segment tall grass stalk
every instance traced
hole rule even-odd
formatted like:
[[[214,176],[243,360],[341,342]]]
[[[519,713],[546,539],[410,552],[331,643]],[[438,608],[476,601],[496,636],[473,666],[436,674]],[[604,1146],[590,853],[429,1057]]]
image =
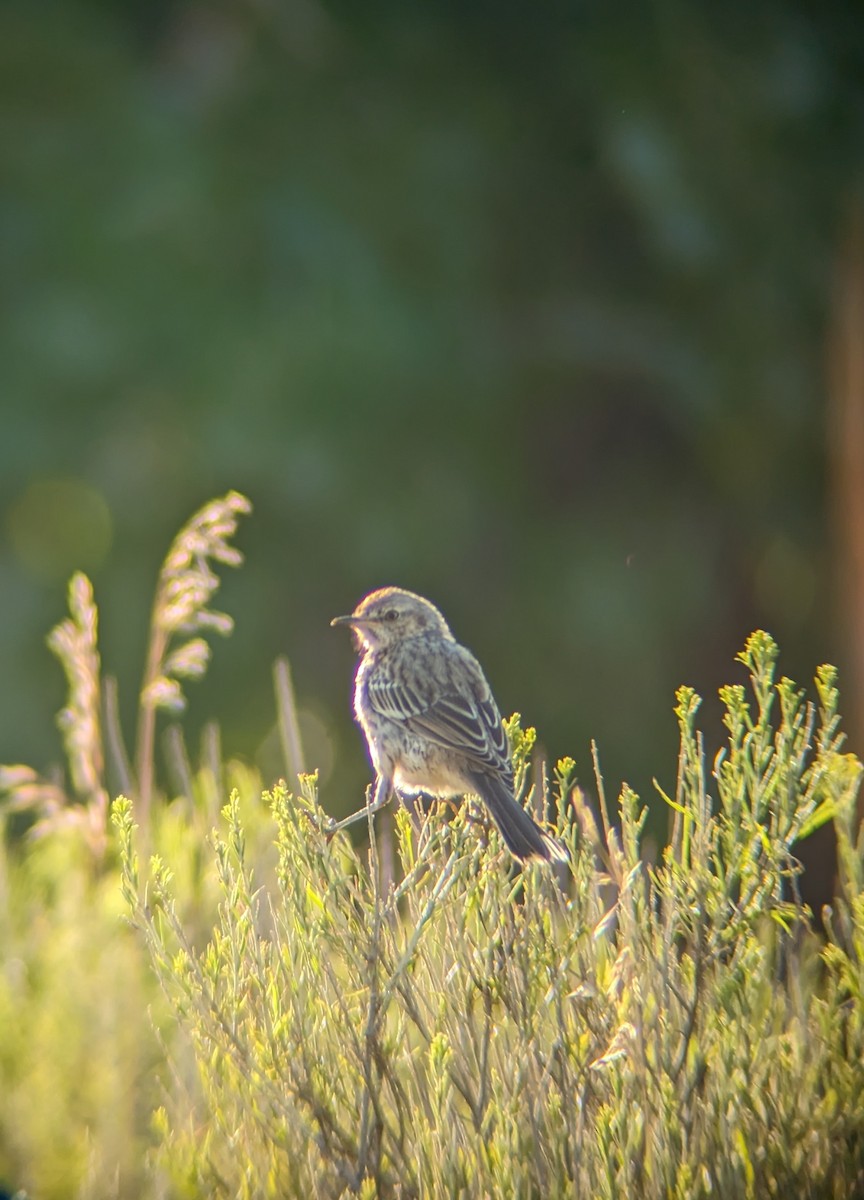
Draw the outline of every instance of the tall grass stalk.
[[[243,562],[241,552],[229,544],[236,531],[239,516],[251,512],[250,502],[237,492],[229,492],[225,497],[209,502],[190,519],[177,535],[161,568],[152,610],[147,655],[140,693],[135,762],[136,766],[138,815],[143,828],[147,827],[153,788],[156,720],[159,709],[179,713],[186,707],[180,680],[202,677],[209,661],[210,647],[202,636],[191,636],[206,631],[227,635],[234,629],[232,617],[207,607],[220,584],[210,562],[237,567]],[[174,642],[186,638],[178,646]]]

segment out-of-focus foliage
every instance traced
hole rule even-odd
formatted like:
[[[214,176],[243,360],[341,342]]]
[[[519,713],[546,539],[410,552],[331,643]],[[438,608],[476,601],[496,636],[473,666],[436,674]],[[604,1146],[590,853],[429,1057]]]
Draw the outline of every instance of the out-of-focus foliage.
[[[149,1110],[161,1097],[155,1068],[161,1054],[147,1009],[164,1022],[165,1009],[136,941],[123,919],[116,871],[93,878],[91,859],[76,829],[67,828],[30,845],[25,855],[0,846],[0,1077],[0,1186],[53,1200],[67,1200],[75,1196],[135,1195],[143,1181]],[[175,852],[182,857],[185,851],[174,841]]]
[[[571,785],[572,761],[559,763],[553,806],[571,857],[565,890],[550,870],[531,866],[514,878],[495,829],[484,843],[465,806],[452,821],[438,803],[417,829],[404,809],[397,820],[400,872],[383,882],[375,840],[366,863],[344,841],[327,841],[312,776],[295,798],[281,788],[270,796],[279,856],[275,885],[268,885],[249,849],[238,796],[226,806],[213,853],[222,896],[218,921],[204,946],[185,930],[170,862],[155,858],[142,889],[131,804],[121,798],[115,808],[126,898],[198,1061],[201,1089],[197,1104],[157,1114],[161,1179],[178,1196],[366,1197],[571,1195],[680,1198],[859,1195],[864,1172],[864,1015],[861,974],[862,872],[852,836],[861,764],[841,751],[834,672],[823,666],[817,675],[818,711],[788,678],[775,682],[776,645],[761,632],[750,638],[742,657],[751,674],[752,698],[736,685],[723,693],[729,739],[710,780],[694,721],[699,698],[689,688],[679,690],[680,757],[673,838],[657,865],[648,867],[639,854],[646,811],[633,791],[622,791],[617,829],[602,806],[602,834]],[[796,894],[794,847],[800,836],[834,816],[846,868],[836,933],[821,951]]]
[[[0,1187],[48,1200],[153,1196],[147,1156],[153,1143],[152,1116],[159,1104],[183,1103],[187,1088],[197,1086],[185,1043],[177,1039],[172,1016],[138,938],[128,926],[114,854],[98,865],[80,824],[58,822],[43,836],[9,848],[4,837],[0,846]],[[185,921],[193,938],[203,936],[216,919],[219,896],[215,877],[202,849],[216,822],[221,801],[204,769],[194,779],[193,795],[154,809],[150,832],[151,846],[173,863]],[[226,785],[239,787],[249,819],[246,837],[263,880],[276,857],[271,848],[272,832],[259,801],[261,783],[234,763],[224,765]],[[169,1048],[173,1067],[165,1066]]]
[[[98,638],[99,614],[88,577],[76,572],[69,585],[69,615],[52,630],[47,642],[63,666],[69,694],[58,716],[69,774],[46,777],[27,764],[0,766],[0,1191],[48,1199],[151,1195],[147,1162],[152,1110],[169,1096],[180,1105],[187,1085],[182,1046],[166,1071],[165,1054],[176,1040],[162,996],[123,910],[120,876],[108,834],[107,775],[123,776],[136,797],[136,812],[152,848],[175,863],[183,913],[193,938],[211,927],[217,912],[216,880],[202,856],[202,846],[216,823],[226,788],[238,788],[252,808],[249,838],[262,878],[275,860],[260,798],[261,778],[236,762],[222,762],[215,730],[203,739],[200,768],[194,768],[178,725],[167,727],[171,772],[156,771],[153,753],[157,708],[182,709],[180,679],[202,675],[208,662],[202,637],[182,640],[208,630],[230,632],[230,618],[208,607],[219,582],[212,564],[237,565],[241,557],[231,544],[239,514],[249,510],[245,498],[233,492],[202,507],[180,530],[160,571],[151,616],[148,664],[139,694],[139,738],[133,771],[117,724],[115,690],[102,675]],[[147,804],[142,803],[141,778],[147,779]]]
[[[829,656],[822,486],[823,345],[832,258],[864,148],[860,15],[857,3],[561,5],[417,3],[130,3],[10,0],[0,10],[4,192],[0,208],[0,396],[0,665],[15,685],[0,692],[0,758],[45,762],[52,680],[40,646],[72,569],[87,570],[104,607],[103,658],[128,698],[142,671],[145,585],[179,516],[207,494],[237,486],[253,499],[259,519],[243,538],[253,569],[229,585],[240,632],[213,667],[206,713],[192,690],[193,720],[219,712],[233,747],[256,753],[271,777],[269,663],[281,651],[292,658],[311,758],[322,765],[324,795],[361,786],[365,767],[347,715],[349,657],[326,623],[370,587],[393,581],[430,594],[485,663],[503,708],[523,710],[555,756],[567,747],[584,766],[589,736],[599,737],[614,778],[648,779],[675,736],[659,702],[685,674],[711,692],[731,649],[756,622],[776,630],[796,666]]]
[[[69,782],[41,777],[34,767],[22,764],[0,765],[0,794],[7,812],[24,812],[36,819],[29,832],[37,837],[59,825],[76,825],[84,830],[94,859],[100,859],[105,849],[109,773],[115,786],[135,795],[139,818],[147,828],[155,786],[157,717],[160,712],[182,713],[187,705],[182,682],[204,676],[211,656],[205,633],[231,634],[233,619],[209,606],[221,582],[214,566],[239,566],[243,556],[232,543],[239,517],[251,511],[248,500],[234,491],[203,506],[182,526],[173,541],[159,573],[151,613],[145,668],[138,694],[137,733],[132,764],[118,717],[117,680],[103,679],[97,633],[99,616],[90,581],[81,571],[74,574],[69,585],[70,616],[53,628],[46,641],[63,666],[68,686],[67,702],[58,716],[69,767]],[[191,793],[191,770],[182,733],[175,724],[166,737],[179,792]],[[218,728],[211,726],[203,739],[203,754],[216,787],[221,773]],[[291,717],[291,685],[281,701],[280,717],[283,724]]]

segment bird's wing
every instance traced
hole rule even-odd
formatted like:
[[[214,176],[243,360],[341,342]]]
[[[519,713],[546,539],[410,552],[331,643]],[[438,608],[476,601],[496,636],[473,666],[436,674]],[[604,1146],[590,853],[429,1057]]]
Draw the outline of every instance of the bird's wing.
[[[512,772],[508,742],[499,711],[480,667],[469,651],[452,643],[444,656],[438,656],[427,672],[419,660],[402,660],[403,670],[374,673],[367,685],[368,700],[379,714],[401,723],[409,732],[425,737],[443,747],[458,752],[481,770],[491,770],[509,779]]]

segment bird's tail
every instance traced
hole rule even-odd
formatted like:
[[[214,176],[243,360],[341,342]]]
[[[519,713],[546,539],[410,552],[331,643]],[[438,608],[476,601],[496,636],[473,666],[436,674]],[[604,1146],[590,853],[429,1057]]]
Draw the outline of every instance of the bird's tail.
[[[541,830],[524,808],[515,799],[511,789],[499,776],[477,772],[469,776],[473,789],[485,804],[498,827],[505,842],[512,853],[518,860],[535,859],[563,862],[568,860],[567,852],[560,842]]]

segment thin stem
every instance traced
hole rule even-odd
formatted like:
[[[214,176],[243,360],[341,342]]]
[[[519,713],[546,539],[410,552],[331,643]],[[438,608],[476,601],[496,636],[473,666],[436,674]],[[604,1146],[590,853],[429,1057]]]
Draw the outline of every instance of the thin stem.
[[[158,678],[168,642],[168,633],[158,625],[158,612],[159,598],[158,593],[151,624],[151,633],[140,696],[136,743],[136,772],[138,787],[136,815],[144,837],[148,835],[154,773],[154,761],[156,718],[156,705],[149,695],[150,687]]]
[[[119,714],[118,688],[116,678],[112,676],[106,676],[103,682],[103,715],[106,750],[111,769],[115,775],[119,785],[119,791],[130,798],[135,794],[136,788],[131,765],[122,732]]]
[[[296,787],[297,777],[306,773],[306,768],[298,717],[298,712],[289,661],[286,657],[280,657],[275,660],[273,670],[274,686],[277,708],[277,723],[281,748],[287,776],[291,787]]]

